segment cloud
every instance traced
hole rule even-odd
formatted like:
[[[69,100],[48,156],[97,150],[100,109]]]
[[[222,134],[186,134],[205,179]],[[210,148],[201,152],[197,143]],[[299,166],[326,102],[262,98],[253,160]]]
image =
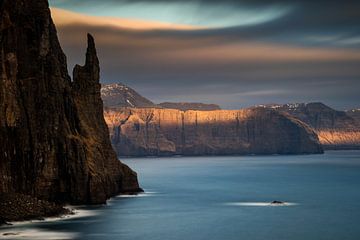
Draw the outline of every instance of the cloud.
[[[216,23],[220,22],[225,18],[238,16],[245,12],[248,19],[252,17],[273,20],[281,17],[285,17],[285,19],[280,18],[283,24],[298,30],[305,26],[310,27],[332,28],[341,26],[344,27],[356,27],[358,21],[360,16],[360,2],[356,0],[347,0],[346,2],[339,0],[332,1],[324,0],[319,0],[315,1],[309,0],[221,0],[148,0],[80,0],[76,1],[70,0],[50,0],[50,4],[53,6],[81,12],[91,13],[93,15],[107,15],[118,16],[123,14],[123,17],[130,16],[149,19],[170,15],[176,20],[189,21],[195,21],[199,18],[203,20],[212,20]],[[265,21],[259,21],[264,23]]]
[[[99,17],[82,14],[57,8],[51,8],[52,17],[53,17],[58,27],[68,26],[75,25],[85,25],[101,27],[111,27],[142,30],[172,29],[175,30],[185,30],[200,29],[200,27],[196,26],[166,23],[153,21],[146,21],[142,20],[121,18],[109,17]]]
[[[240,38],[261,41],[273,42],[280,44],[295,44],[307,46],[324,47],[360,48],[360,24],[360,2],[355,0],[341,1],[332,1],[320,0],[316,1],[304,0],[287,1],[283,0],[201,0],[165,0],[106,0],[102,1],[88,0],[71,1],[67,0],[49,0],[52,6],[59,7],[92,15],[118,17],[129,19],[142,19],[141,24],[148,21],[158,23],[167,24],[171,23],[186,27],[190,26],[208,28],[208,30],[197,33],[202,35],[209,34],[220,34],[236,40]]]
[[[355,108],[360,100],[358,92],[360,88],[360,72],[359,67],[360,53],[355,34],[358,27],[348,26],[340,29],[336,27],[328,33],[325,26],[319,22],[313,23],[299,22],[299,29],[287,25],[281,19],[254,26],[246,26],[210,29],[182,28],[182,25],[168,25],[157,22],[149,22],[150,26],[133,24],[132,20],[122,22],[115,19],[94,17],[67,12],[63,15],[60,9],[60,15],[53,12],[62,45],[67,55],[70,66],[83,62],[85,49],[86,33],[90,32],[95,36],[101,67],[102,83],[122,81],[156,102],[167,101],[194,101],[220,104],[223,108],[237,108],[265,103],[280,103],[300,101],[322,101],[339,108]],[[297,18],[293,16],[287,20],[291,22]]]
[[[236,2],[220,2],[211,1],[207,2],[203,1],[116,1],[94,1],[90,0],[84,1],[58,1],[54,0],[50,2],[53,7],[62,8],[92,15],[100,16],[129,18],[133,18],[151,21],[157,21],[187,25],[192,25],[206,27],[221,27],[244,26],[260,24],[280,18],[286,15],[291,11],[292,7],[287,4],[274,4],[262,6],[252,7],[244,5],[239,6]]]

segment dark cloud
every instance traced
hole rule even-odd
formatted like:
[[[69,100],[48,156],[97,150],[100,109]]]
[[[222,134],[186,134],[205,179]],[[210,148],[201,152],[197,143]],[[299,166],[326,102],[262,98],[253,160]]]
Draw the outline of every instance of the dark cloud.
[[[192,101],[213,102],[221,104],[224,108],[238,108],[267,102],[322,101],[339,108],[345,108],[356,107],[360,99],[358,92],[360,88],[360,73],[359,69],[360,53],[354,52],[344,52],[332,49],[298,48],[291,47],[262,45],[258,46],[259,50],[250,42],[226,41],[226,36],[220,37],[216,34],[203,36],[187,34],[183,35],[164,33],[122,31],[111,29],[80,26],[60,28],[61,41],[68,56],[70,65],[83,62],[83,57],[85,50],[85,32],[91,32],[95,36],[101,64],[102,83],[121,82],[128,84],[138,90],[144,95],[157,102],[164,101]]]

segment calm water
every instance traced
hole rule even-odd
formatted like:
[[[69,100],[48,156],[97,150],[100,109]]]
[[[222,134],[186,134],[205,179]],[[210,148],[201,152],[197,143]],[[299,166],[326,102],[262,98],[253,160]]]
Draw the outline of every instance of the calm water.
[[[288,156],[203,157],[147,158],[128,159],[124,161],[138,172],[142,186],[148,193],[138,197],[118,197],[111,200],[108,206],[92,207],[90,213],[95,215],[58,221],[27,224],[0,230],[7,232],[19,233],[12,238],[23,236],[32,237],[36,239],[90,239],[153,240],[237,240],[241,239],[250,240],[333,240],[360,239],[360,151],[336,151],[322,155]],[[266,203],[274,200],[290,202],[289,206],[270,206]]]

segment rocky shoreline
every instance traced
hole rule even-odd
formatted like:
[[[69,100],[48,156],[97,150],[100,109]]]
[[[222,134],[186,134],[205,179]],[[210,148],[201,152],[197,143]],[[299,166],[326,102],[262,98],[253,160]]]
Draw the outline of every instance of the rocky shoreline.
[[[4,193],[0,195],[0,226],[3,225],[9,224],[9,222],[25,221],[30,220],[43,220],[48,217],[57,217],[65,215],[70,215],[74,213],[71,210],[63,207],[63,205],[54,203],[47,201],[38,199],[27,195],[16,193]]]

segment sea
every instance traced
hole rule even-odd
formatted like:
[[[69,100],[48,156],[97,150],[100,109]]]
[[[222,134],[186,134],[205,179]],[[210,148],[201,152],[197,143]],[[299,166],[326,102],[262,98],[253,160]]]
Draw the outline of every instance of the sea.
[[[233,156],[173,157],[149,158],[129,158],[121,160],[137,171],[140,183],[146,192],[136,196],[126,195],[114,197],[105,205],[76,207],[74,216],[71,216],[43,221],[24,222],[0,228],[0,239],[49,239],[126,240],[360,240],[360,151],[328,151],[320,155]],[[280,201],[284,204],[272,204],[273,201]]]

